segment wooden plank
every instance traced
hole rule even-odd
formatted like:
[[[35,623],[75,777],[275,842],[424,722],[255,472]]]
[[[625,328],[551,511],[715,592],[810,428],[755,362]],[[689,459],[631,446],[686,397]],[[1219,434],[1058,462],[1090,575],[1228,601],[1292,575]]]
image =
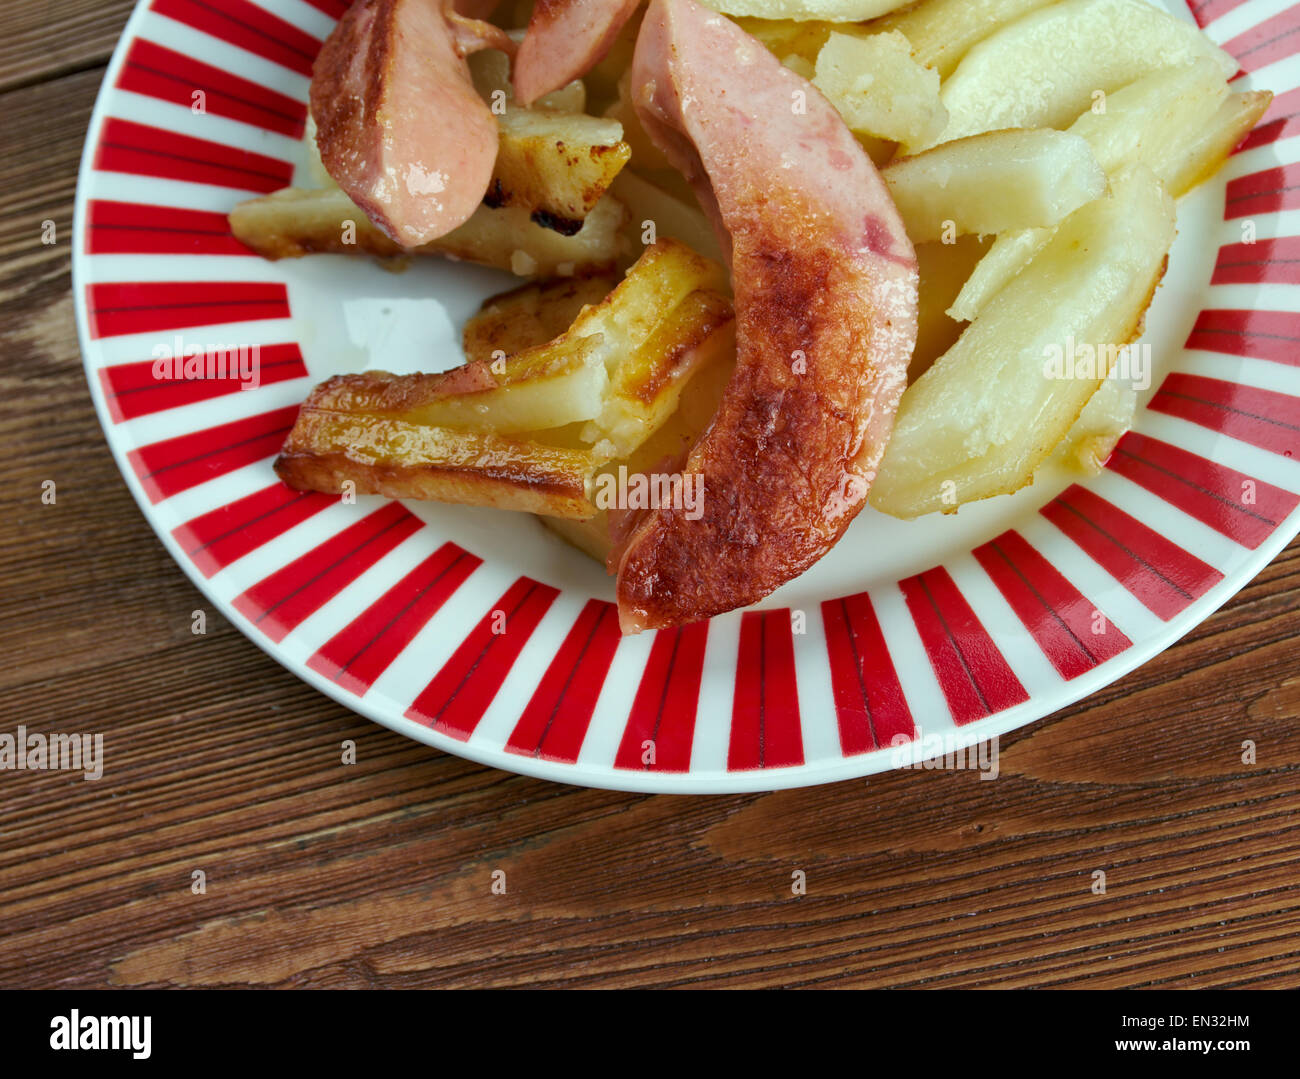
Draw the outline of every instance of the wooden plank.
[[[5,0],[3,25],[4,33],[0,37],[0,91],[41,82],[64,74],[104,65],[111,55],[118,36],[135,4],[133,0]]]

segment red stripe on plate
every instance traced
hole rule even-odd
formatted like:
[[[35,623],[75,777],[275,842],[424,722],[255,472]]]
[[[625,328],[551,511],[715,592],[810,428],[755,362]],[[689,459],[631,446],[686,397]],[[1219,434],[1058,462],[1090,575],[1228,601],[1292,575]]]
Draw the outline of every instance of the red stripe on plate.
[[[944,567],[938,567],[922,574],[900,581],[899,585],[955,722],[962,725],[1017,705],[1028,699],[1028,694]]]
[[[1300,398],[1272,391],[1253,388],[1221,380],[1186,374],[1172,374],[1164,382],[1148,406],[1153,410],[1178,417],[1288,458],[1300,459]]]
[[[708,626],[707,621],[656,633],[649,658],[644,670],[615,759],[615,767],[623,769],[680,772],[689,772]]]
[[[178,134],[168,130],[110,117],[104,122],[94,161],[94,168],[100,171],[116,172],[212,185],[265,194],[287,187],[292,182],[293,166],[285,161],[225,144]]]
[[[209,577],[337,501],[336,497],[315,492],[296,491],[280,483],[275,484],[191,520],[174,529],[172,535],[204,576]]]
[[[867,593],[822,602],[822,610],[842,754],[849,756],[913,741],[916,736],[916,729],[877,617]]]
[[[151,444],[128,453],[128,461],[151,502],[156,503],[207,481],[278,453],[296,418],[299,406],[291,406]]]
[[[96,255],[127,254],[148,254],[246,256],[253,253],[232,236],[226,214],[141,204],[94,200],[89,203],[86,225],[86,253]]]
[[[528,639],[559,593],[555,589],[527,578],[519,578],[483,617],[444,666],[406,711],[406,717],[462,741],[469,738],[494,698]]]
[[[1042,514],[1075,542],[1151,611],[1168,622],[1224,578],[1222,574],[1151,528],[1085,488],[1075,484],[1042,509]]]
[[[293,25],[246,0],[153,0],[152,7],[154,11],[308,77],[312,75],[312,64],[322,43]]]
[[[1247,0],[1189,0],[1188,5],[1191,13],[1199,25],[1203,28],[1224,14],[1242,5]]]
[[[1259,359],[1290,365],[1300,365],[1300,314],[1291,312],[1231,310],[1202,310],[1186,343],[1186,347]]]
[[[243,385],[237,360],[212,352],[206,352],[190,362],[205,365],[196,372],[196,377],[176,379],[167,372],[156,371],[161,361],[148,360],[115,365],[101,369],[99,373],[107,406],[115,423],[213,398],[240,392]],[[256,346],[247,357],[256,377],[256,383],[249,382],[250,388],[306,377],[307,371],[297,344]],[[227,372],[219,377],[203,377],[210,362],[215,373],[226,367]]]
[[[1119,443],[1108,467],[1144,487],[1220,533],[1248,548],[1257,549],[1295,509],[1300,502],[1297,495],[1150,437],[1131,432]]]
[[[233,606],[275,642],[281,641],[294,629],[422,526],[421,522],[398,503],[389,503],[343,530],[249,588],[233,600]]]
[[[1267,282],[1291,284],[1300,284],[1300,237],[1284,237],[1275,239],[1262,239],[1252,244],[1241,243],[1228,245],[1221,248],[1212,279],[1213,284],[1247,283],[1254,284]]]
[[[1252,72],[1300,52],[1300,25],[1296,19],[1295,11],[1289,8],[1258,24],[1222,45],[1223,49],[1237,59],[1243,71]]]
[[[288,318],[290,314],[286,286],[273,282],[125,282],[88,285],[88,318],[92,338],[100,338],[221,324]]]
[[[566,763],[576,763],[600,693],[621,638],[615,605],[592,599],[587,603],[564,641],[506,743],[507,751],[542,759]]]
[[[1132,642],[1033,547],[1012,529],[972,552],[1036,642],[1063,679],[1070,680],[1084,674],[1126,650]]]
[[[307,112],[306,103],[144,39],[136,39],[129,51],[117,83],[119,88],[183,106],[195,110],[202,102],[198,115],[210,113],[243,122],[296,139],[304,135]],[[196,98],[196,91],[201,91],[202,97]]]
[[[1274,98],[1261,124],[1248,134],[1238,149],[1242,152],[1263,145],[1272,143],[1300,132],[1300,88],[1296,88]]]
[[[1229,181],[1226,188],[1224,217],[1228,220],[1275,212],[1300,206],[1300,164],[1294,163],[1253,173]]]
[[[481,563],[481,559],[448,542],[423,561],[354,620],[319,649],[308,661],[309,667],[359,696],[364,696],[378,678],[405,649],[420,631]]]
[[[343,15],[351,5],[351,0],[306,0],[309,4],[326,14],[336,19],[341,19]]]
[[[727,768],[731,771],[802,765],[804,761],[794,659],[791,613],[788,609],[768,612],[747,612],[742,617]]]

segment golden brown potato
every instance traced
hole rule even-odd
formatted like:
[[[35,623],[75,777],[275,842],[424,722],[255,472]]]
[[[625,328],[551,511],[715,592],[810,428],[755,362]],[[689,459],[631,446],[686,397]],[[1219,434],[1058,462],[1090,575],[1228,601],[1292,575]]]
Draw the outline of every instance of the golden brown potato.
[[[711,287],[726,279],[723,269],[671,240],[652,246],[608,295],[582,307],[567,329],[553,339],[510,353],[498,348],[446,373],[397,376],[377,371],[335,377],[318,387],[304,404],[276,467],[284,481],[297,488],[338,492],[350,480],[356,492],[493,506],[574,519],[586,519],[598,513],[590,491],[596,471],[616,454],[627,456],[650,439],[672,416],[687,384],[702,370],[725,365],[734,358],[734,317],[729,299]],[[535,339],[554,315],[540,310],[548,295],[572,306],[582,295],[579,282],[556,282],[499,296],[479,318],[476,340]]]
[[[619,282],[614,274],[599,274],[592,276],[555,279],[529,284],[489,299],[467,323],[462,334],[463,349],[468,360],[489,364],[500,357],[509,356],[553,339],[565,332],[586,305],[602,302]]]
[[[574,235],[631,157],[631,147],[623,139],[623,127],[618,121],[574,113],[564,113],[510,106],[499,116],[500,144],[493,177],[484,201],[491,208],[516,207],[527,211],[533,222],[568,236]]]
[[[314,407],[308,399],[274,467],[283,482],[296,489],[340,493],[350,489],[357,494],[374,494],[395,499],[433,500],[494,507],[575,518],[590,516],[593,511],[586,494],[596,465],[589,449],[573,449],[489,433],[427,426],[393,418],[335,412]]]
[[[294,258],[316,253],[365,254],[383,257],[436,254],[447,255],[527,276],[549,276],[606,271],[618,261],[622,245],[620,231],[625,215],[623,207],[610,197],[599,201],[577,233],[569,237],[531,222],[528,211],[516,208],[494,210],[482,206],[462,227],[414,252],[406,251],[369,222],[362,211],[339,189],[304,190],[290,188],[240,204],[229,215],[234,237],[267,259]]]

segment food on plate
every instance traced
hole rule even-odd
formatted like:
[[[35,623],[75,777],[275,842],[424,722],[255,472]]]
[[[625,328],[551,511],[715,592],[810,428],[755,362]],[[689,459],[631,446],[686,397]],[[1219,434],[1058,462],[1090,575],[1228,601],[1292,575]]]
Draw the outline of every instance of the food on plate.
[[[935,139],[948,123],[947,111],[941,100],[939,75],[914,61],[909,41],[900,33],[881,33],[864,37],[832,32],[817,55],[812,83],[829,99],[854,133],[892,141],[923,144]]]
[[[378,369],[329,379],[306,400],[275,469],[294,488],[474,504],[530,513],[612,572],[623,632],[678,626],[759,601],[824,556],[865,506],[908,519],[1021,489],[1053,462],[1096,472],[1132,423],[1139,395],[1129,363],[1175,236],[1175,200],[1214,173],[1268,108],[1271,94],[1228,87],[1238,65],[1194,28],[1139,0],[848,0],[357,0],[323,48],[313,83],[309,151],[295,187],[241,204],[230,216],[233,234],[268,259],[327,252],[402,259],[427,254],[477,262],[528,279],[491,299],[463,327],[464,364],[444,372],[397,376]]]
[[[581,308],[570,325],[554,339],[541,339],[551,316],[535,308],[547,296],[518,291],[491,302],[474,322],[474,340],[497,343],[491,352],[444,373],[397,376],[379,370],[334,377],[316,388],[306,401],[275,465],[280,478],[294,488],[484,505],[579,519],[596,515],[591,486],[597,469],[636,450],[672,416],[683,392],[702,369],[729,362],[734,349],[733,314],[721,267],[670,240],[650,247],[608,295]],[[584,292],[575,284],[569,295],[549,294],[571,307]],[[502,344],[529,342],[512,353]]]
[[[812,564],[838,540],[863,505],[889,433],[915,340],[917,271],[914,251],[878,172],[825,98],[808,93],[803,113],[790,108],[808,84],[730,22],[709,14],[691,0],[652,0],[641,27],[632,72],[643,126],[698,191],[730,257],[737,318],[737,367],[710,427],[691,450],[681,473],[703,478],[703,514],[692,521],[680,505],[638,510],[617,526],[619,621],[626,632],[680,624],[753,603]],[[739,98],[725,92],[738,82],[745,87]]]
[[[624,24],[639,4],[641,0],[541,0],[535,6],[527,31],[520,46],[515,69],[515,90],[520,101],[527,104],[584,74],[598,63],[611,48]]]
[[[575,234],[567,235],[536,223],[529,210],[513,207],[494,209],[482,205],[456,230],[414,250],[403,248],[372,224],[346,194],[336,188],[315,190],[288,189],[242,203],[229,215],[233,234],[244,244],[268,259],[293,258],[311,254],[366,254],[387,258],[434,254],[471,261],[524,276],[568,276],[610,269],[620,261],[624,247],[620,231],[627,215],[623,207],[610,197],[598,201]]]
[[[492,174],[498,139],[495,117],[475,91],[465,56],[477,48],[509,46],[509,38],[499,29],[455,13],[449,0],[359,0],[344,15],[315,59],[310,102],[321,155],[329,174],[384,232],[404,247],[418,247],[463,225],[481,201]],[[429,114],[440,116],[439,123],[428,123]]]
[[[1024,271],[995,296],[954,345],[904,396],[895,430],[871,496],[872,504],[892,515],[909,518],[1019,489],[1032,481],[1035,469],[1064,437],[1116,362],[1114,351],[1139,336],[1145,312],[1162,277],[1175,231],[1174,202],[1150,169],[1138,164],[1113,177],[1110,197],[1089,202],[1068,218]]]
[[[917,62],[936,71],[941,78],[947,79],[973,46],[991,35],[1002,26],[1056,0],[923,0],[918,3],[872,22],[867,29],[875,31],[896,31],[902,33],[911,45]]]
[[[774,20],[823,20],[835,22],[856,22],[871,19],[904,6],[911,0],[703,0],[705,6],[728,15],[759,17]]]
[[[557,338],[567,331],[584,307],[602,302],[618,284],[618,278],[613,272],[569,278],[558,278],[531,283],[489,299],[465,325],[462,335],[462,346],[467,360],[488,362],[517,353]]]
[[[909,151],[987,131],[1016,127],[1064,127],[1105,95],[1115,92],[1143,74],[1162,69],[1187,65],[1205,57],[1216,63],[1225,79],[1237,72],[1236,61],[1215,46],[1193,26],[1177,20],[1143,0],[1062,0],[1024,15],[972,48],[945,82],[940,96],[949,116],[941,135],[909,145]]]
[[[1079,136],[1047,129],[996,131],[943,144],[915,156],[896,159],[881,173],[914,243],[968,234],[993,234],[1015,229],[1052,226],[1082,205],[1100,197],[1106,192],[1106,177],[1087,142]]]
[[[1139,161],[1152,170],[1176,199],[1218,170],[1230,152],[1261,118],[1272,98],[1268,93],[1231,94],[1218,65],[1209,60],[1199,60],[1185,67],[1156,71],[1109,96],[1102,111],[1087,110],[1068,130],[1088,143],[1102,169],[1110,175]],[[1014,277],[1050,238],[1049,229],[1004,230],[962,290],[950,314],[968,322],[999,289]]]
[[[618,121],[584,115],[509,107],[499,116],[500,144],[492,178],[483,201],[490,207],[516,206],[527,210],[535,222],[567,235],[575,234],[632,155]]]

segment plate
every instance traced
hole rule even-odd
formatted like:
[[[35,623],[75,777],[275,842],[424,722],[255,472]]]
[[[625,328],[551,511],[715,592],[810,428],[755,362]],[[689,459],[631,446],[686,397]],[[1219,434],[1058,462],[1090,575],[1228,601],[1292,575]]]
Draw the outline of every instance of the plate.
[[[213,605],[291,672],[368,718],[439,749],[504,769],[574,784],[640,791],[701,793],[789,788],[863,776],[976,745],[1043,717],[1112,682],[1170,645],[1236,593],[1300,531],[1300,118],[1300,12],[1281,0],[1205,0],[1171,7],[1240,59],[1240,88],[1270,88],[1279,95],[1268,117],[1217,177],[1180,203],[1178,240],[1146,329],[1155,371],[1132,431],[1096,479],[1049,472],[1022,493],[967,507],[956,517],[901,523],[866,510],[830,556],[755,608],[680,629],[620,639],[608,576],[529,518],[476,509],[297,493],[279,484],[270,466],[303,398],[319,380],[347,369],[441,370],[461,362],[459,327],[480,302],[513,281],[499,272],[427,259],[401,274],[332,255],[270,264],[232,239],[224,216],[237,202],[287,186],[307,167],[302,140],[312,59],[346,0],[141,0],[112,59],[90,126],[77,192],[73,280],[87,378],[111,451],[150,525]],[[213,364],[226,347],[256,366],[256,378],[171,366],[187,350]]]

